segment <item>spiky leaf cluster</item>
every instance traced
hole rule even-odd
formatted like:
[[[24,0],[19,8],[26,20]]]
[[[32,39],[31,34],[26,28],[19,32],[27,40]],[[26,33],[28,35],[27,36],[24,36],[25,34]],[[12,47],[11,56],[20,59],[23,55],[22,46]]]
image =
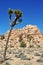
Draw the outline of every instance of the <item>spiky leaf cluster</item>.
[[[8,12],[9,14],[13,14],[13,9],[12,11],[9,7]]]
[[[16,17],[20,18],[20,16],[21,18],[23,14],[22,13],[19,9],[17,10],[13,10],[9,8],[8,12],[9,14],[13,14],[14,13]]]
[[[14,12],[17,17],[22,17],[22,12],[19,10],[15,10]]]

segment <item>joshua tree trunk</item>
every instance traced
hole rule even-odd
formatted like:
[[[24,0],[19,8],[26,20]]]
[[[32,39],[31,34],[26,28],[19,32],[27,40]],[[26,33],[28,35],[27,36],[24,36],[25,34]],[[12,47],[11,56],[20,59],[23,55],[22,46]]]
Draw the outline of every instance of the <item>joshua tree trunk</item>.
[[[4,60],[6,60],[6,56],[7,48],[9,40],[9,36],[10,37],[13,26],[16,25],[16,22],[18,18],[16,16],[14,20],[11,24],[11,29],[10,29],[8,37],[6,43],[4,54]]]
[[[6,55],[7,49],[8,44],[10,35],[12,30],[12,26],[11,29],[10,29],[8,37],[6,43],[4,54],[4,61],[6,59]]]

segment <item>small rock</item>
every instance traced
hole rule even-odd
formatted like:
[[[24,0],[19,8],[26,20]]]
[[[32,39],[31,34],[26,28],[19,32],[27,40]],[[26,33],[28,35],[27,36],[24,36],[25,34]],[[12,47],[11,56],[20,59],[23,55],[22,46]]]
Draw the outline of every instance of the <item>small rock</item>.
[[[14,51],[13,49],[13,54],[18,54],[20,53],[16,50]]]
[[[43,62],[43,58],[41,58],[36,61],[38,62]]]
[[[36,53],[33,54],[36,56],[40,56],[40,54],[36,52]]]
[[[9,62],[5,62],[4,65],[10,65]]]
[[[22,60],[31,60],[31,58],[24,57],[22,58],[20,59]]]
[[[34,45],[30,45],[29,48],[34,48]]]
[[[0,58],[0,63],[4,62],[4,59],[1,55]]]
[[[43,54],[40,56],[43,57]]]
[[[31,60],[31,58],[27,58],[25,54],[24,56],[24,53],[20,53],[19,55],[15,55],[15,57],[20,58],[22,59],[20,60]]]
[[[10,54],[19,54],[18,50],[10,49],[9,48],[7,52]]]
[[[32,65],[32,63],[30,61],[29,63],[25,63],[24,65]]]
[[[14,56],[18,58],[23,58],[27,56],[23,54],[25,53],[21,53]]]
[[[40,45],[37,45],[37,47],[40,47]]]

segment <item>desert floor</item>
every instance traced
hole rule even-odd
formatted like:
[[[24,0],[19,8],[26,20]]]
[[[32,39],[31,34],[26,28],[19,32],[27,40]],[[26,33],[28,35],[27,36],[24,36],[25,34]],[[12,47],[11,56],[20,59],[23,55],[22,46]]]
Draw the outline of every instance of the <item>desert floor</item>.
[[[43,47],[38,47],[36,48],[8,48],[7,51],[6,57],[7,59],[6,60],[2,62],[4,53],[4,48],[0,48],[0,65],[43,65]]]

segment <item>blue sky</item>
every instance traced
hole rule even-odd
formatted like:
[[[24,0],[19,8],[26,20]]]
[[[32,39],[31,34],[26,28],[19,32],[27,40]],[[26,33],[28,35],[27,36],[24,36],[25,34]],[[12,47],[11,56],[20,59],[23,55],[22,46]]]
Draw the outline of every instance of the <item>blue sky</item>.
[[[8,8],[15,9],[20,9],[23,13],[23,18],[22,16],[23,22],[15,26],[14,28],[21,28],[27,25],[28,24],[37,25],[41,32],[43,33],[43,0],[0,0],[0,34],[5,34],[7,30],[8,31],[10,29],[9,20],[8,12]]]

